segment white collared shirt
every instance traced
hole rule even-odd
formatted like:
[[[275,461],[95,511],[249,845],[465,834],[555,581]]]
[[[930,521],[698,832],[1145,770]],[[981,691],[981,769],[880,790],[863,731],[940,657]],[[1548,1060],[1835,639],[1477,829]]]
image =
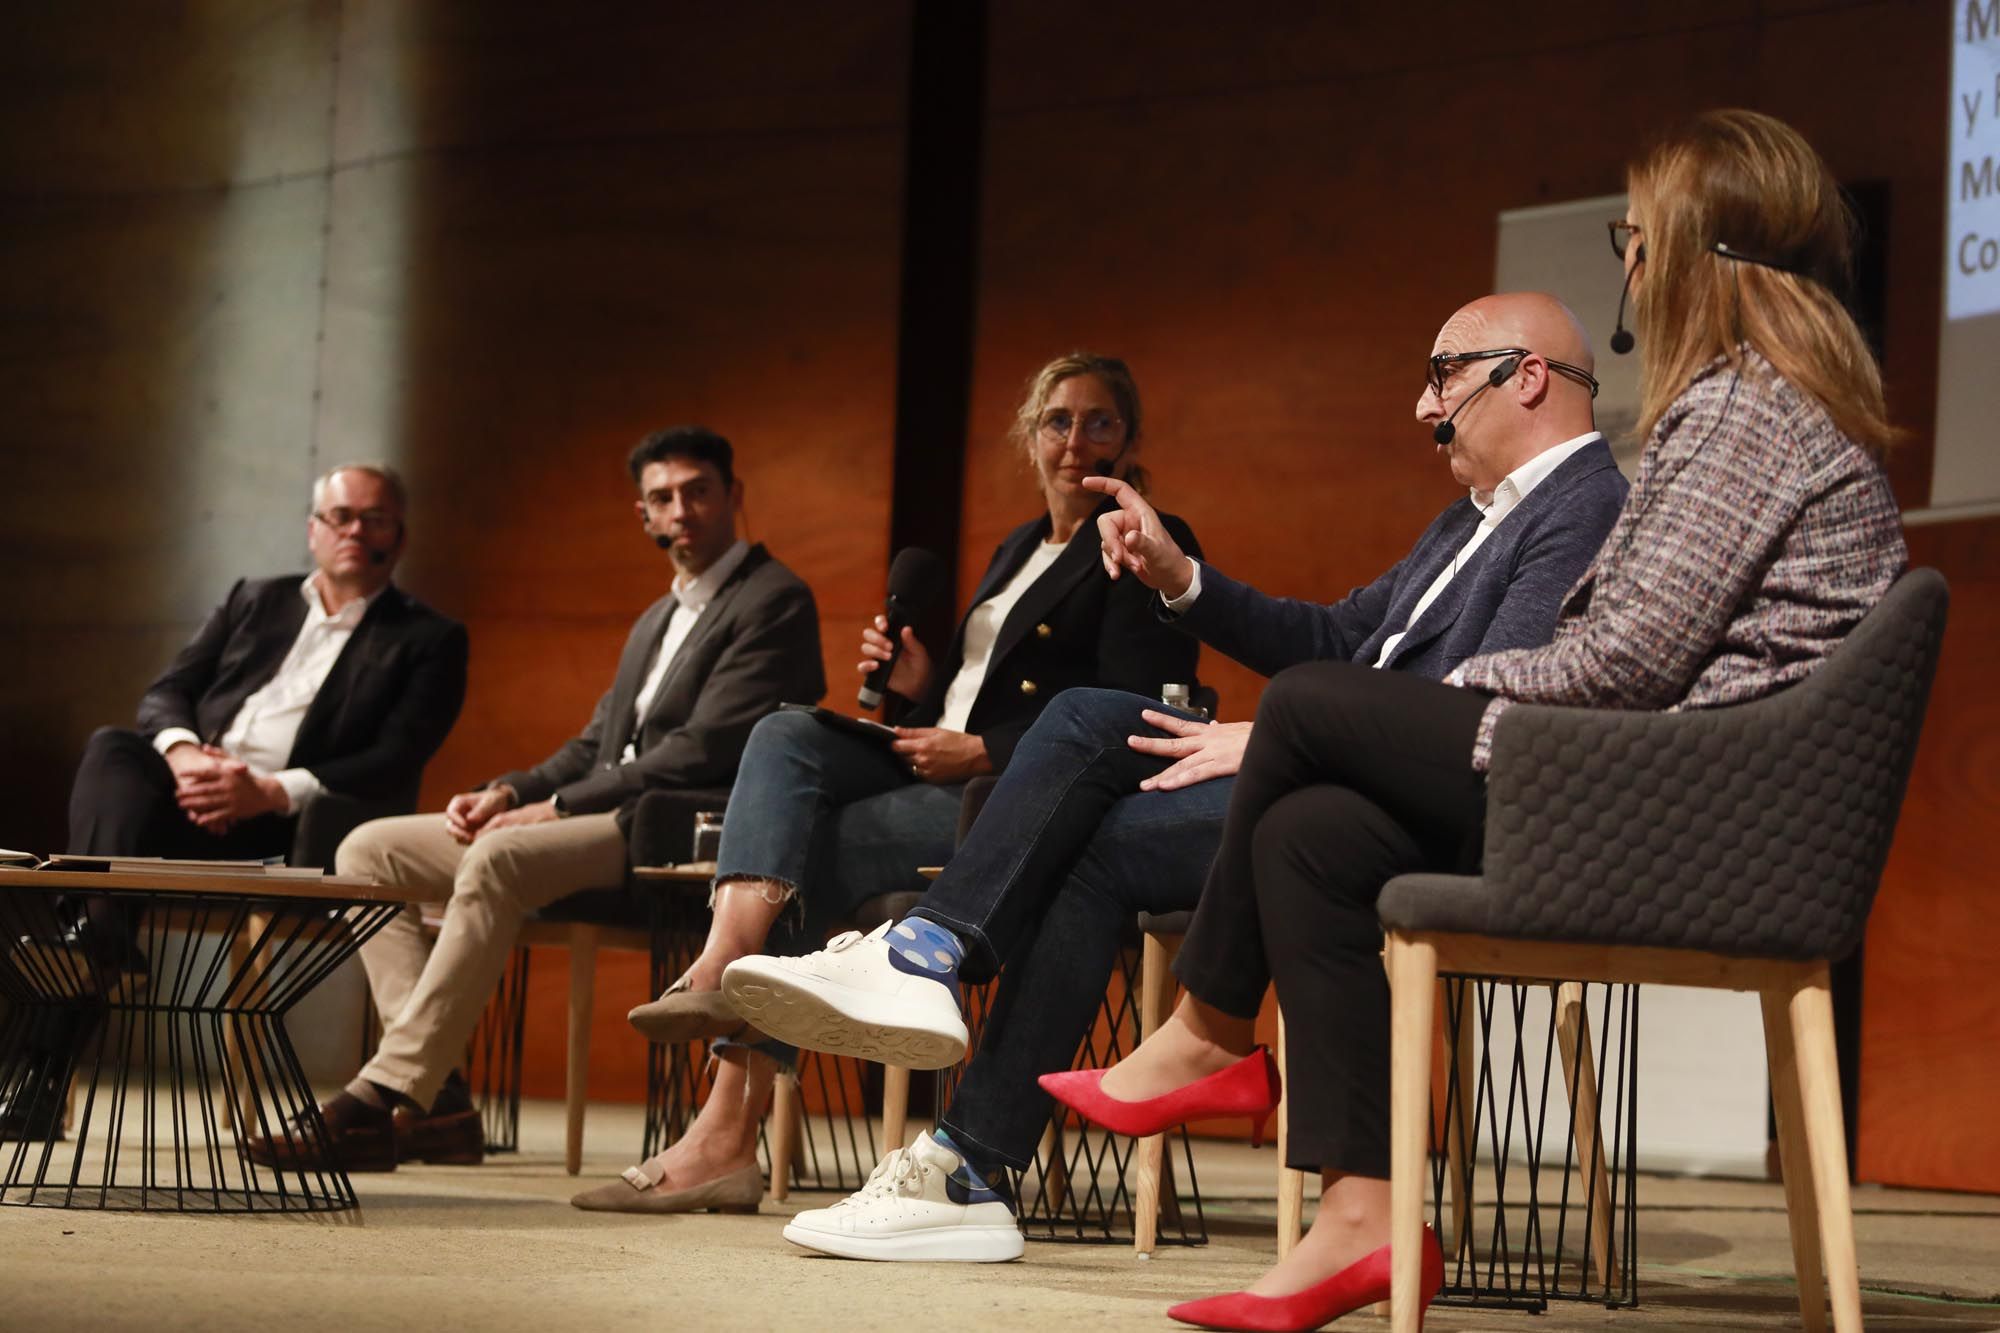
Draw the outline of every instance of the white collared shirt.
[[[1372,666],[1383,667],[1408,631],[1448,585],[1459,569],[1526,496],[1575,452],[1601,438],[1600,432],[1592,431],[1548,448],[1526,461],[1505,477],[1490,494],[1470,491],[1471,502],[1481,510],[1482,519],[1449,565],[1442,569],[1415,606],[1402,630],[1386,639]],[[1200,592],[1201,562],[1191,559],[1190,587],[1179,597],[1162,601],[1169,613],[1177,615],[1193,604]]]
[[[750,548],[746,540],[739,539],[699,576],[677,574],[671,586],[677,603],[669,614],[655,659],[635,699],[629,739],[620,757],[621,764],[636,760],[639,731],[676,655],[689,636],[695,624],[717,592],[747,556]]]
[[[383,588],[364,598],[356,598],[332,614],[327,614],[314,575],[301,582],[300,593],[308,608],[303,625],[272,679],[244,700],[217,746],[258,773],[273,776],[284,789],[289,803],[283,813],[292,814],[326,789],[308,768],[286,768],[303,718],[350,638]],[[161,755],[182,741],[200,744],[200,736],[185,728],[166,728],[155,736],[153,745]]]

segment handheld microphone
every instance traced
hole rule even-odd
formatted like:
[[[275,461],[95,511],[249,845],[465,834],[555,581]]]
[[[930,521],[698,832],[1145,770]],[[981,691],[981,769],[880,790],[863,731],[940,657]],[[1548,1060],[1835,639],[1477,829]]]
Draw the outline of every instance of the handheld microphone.
[[[890,568],[885,606],[886,632],[891,644],[890,657],[865,678],[857,694],[858,706],[868,710],[879,708],[883,704],[888,679],[902,651],[902,630],[933,601],[941,590],[945,572],[943,563],[933,552],[917,547],[907,547],[897,553]]]
[[[1519,358],[1510,357],[1494,368],[1485,382],[1476,389],[1452,412],[1445,422],[1439,423],[1434,429],[1433,438],[1435,445],[1448,446],[1456,437],[1455,418],[1488,389],[1499,386],[1513,374],[1518,365]]]

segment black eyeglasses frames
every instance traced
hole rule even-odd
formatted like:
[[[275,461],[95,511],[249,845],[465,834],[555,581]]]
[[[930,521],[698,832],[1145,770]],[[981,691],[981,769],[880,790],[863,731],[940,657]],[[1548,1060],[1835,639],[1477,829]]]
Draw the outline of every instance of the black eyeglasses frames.
[[[1433,392],[1442,399],[1446,379],[1456,365],[1476,361],[1535,355],[1528,349],[1517,347],[1435,354],[1428,359],[1428,382]],[[1593,399],[1598,395],[1600,384],[1590,372],[1572,364],[1550,358],[1543,358],[1551,369],[1587,386]]]

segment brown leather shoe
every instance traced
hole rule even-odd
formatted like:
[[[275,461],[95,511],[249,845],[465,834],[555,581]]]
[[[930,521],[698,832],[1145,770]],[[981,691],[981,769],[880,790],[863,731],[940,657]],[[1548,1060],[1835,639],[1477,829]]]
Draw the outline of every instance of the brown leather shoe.
[[[419,1162],[444,1165],[479,1165],[484,1159],[484,1129],[481,1115],[477,1109],[440,1110],[435,1104],[430,1114],[421,1115],[401,1107],[395,1114],[395,1149],[398,1162]]]
[[[393,1117],[389,1110],[373,1107],[342,1091],[318,1110],[327,1130],[323,1141],[305,1114],[298,1117],[276,1136],[252,1135],[243,1142],[246,1155],[257,1164],[278,1169],[303,1171],[336,1168],[352,1173],[394,1171],[397,1159]]]

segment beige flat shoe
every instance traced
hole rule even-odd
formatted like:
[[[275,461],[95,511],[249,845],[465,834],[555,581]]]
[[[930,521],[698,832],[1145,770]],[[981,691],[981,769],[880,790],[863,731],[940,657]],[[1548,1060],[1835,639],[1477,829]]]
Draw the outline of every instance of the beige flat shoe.
[[[574,1195],[570,1203],[582,1210],[656,1214],[697,1212],[756,1213],[764,1192],[761,1170],[753,1164],[699,1185],[662,1194],[655,1191],[657,1180],[638,1167],[627,1168],[619,1179]]]
[[[752,1027],[731,1007],[720,991],[691,991],[685,977],[672,984],[658,999],[635,1007],[627,1013],[629,1022],[652,1042],[669,1045],[698,1040],[710,1040],[727,1037],[745,1041],[764,1040],[763,1034]]]

